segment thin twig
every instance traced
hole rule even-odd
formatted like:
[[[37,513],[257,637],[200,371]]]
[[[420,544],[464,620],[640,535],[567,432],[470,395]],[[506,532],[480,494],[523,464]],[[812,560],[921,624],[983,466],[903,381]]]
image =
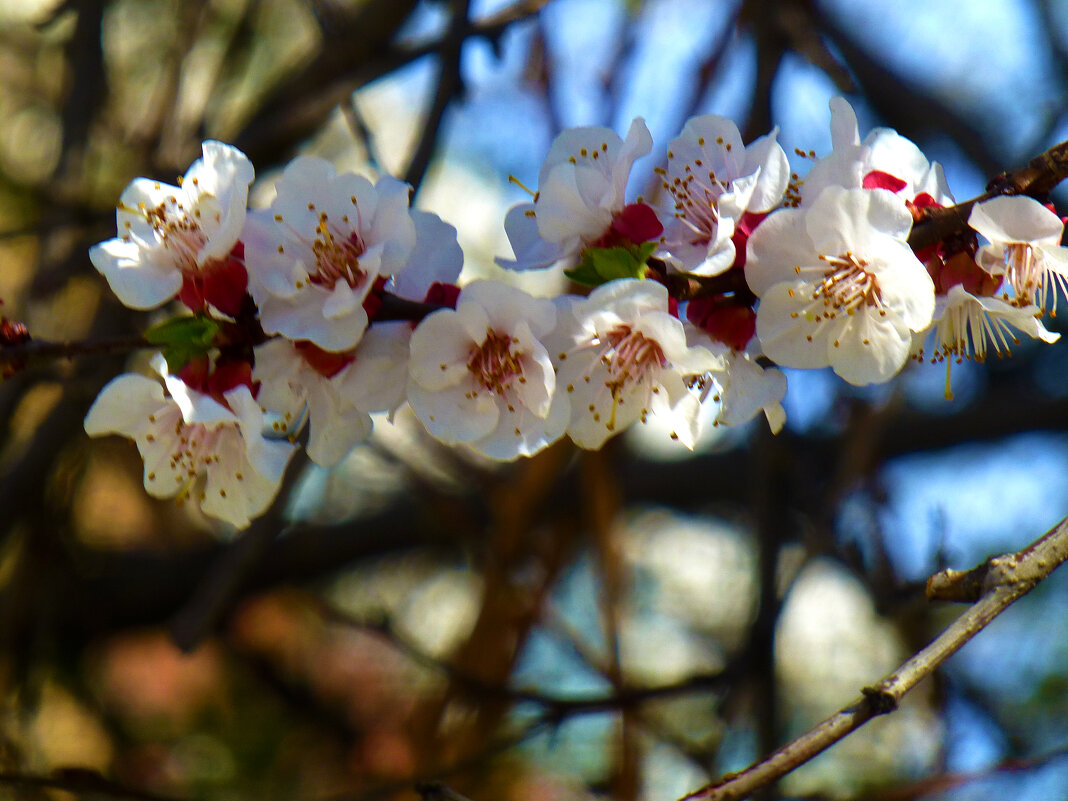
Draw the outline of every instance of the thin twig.
[[[983,596],[931,643],[874,686],[863,688],[861,697],[763,760],[736,774],[730,774],[684,798],[710,801],[737,801],[770,784],[813,758],[875,717],[895,710],[903,696],[982,630],[1007,607],[1026,594],[1068,558],[1068,518],[1065,518],[1040,539],[1018,553],[1002,555],[987,562]]]
[[[58,770],[47,776],[18,773],[0,773],[0,785],[23,790],[37,789],[60,790],[70,794],[77,798],[101,798],[124,799],[128,801],[177,801],[174,798],[123,786],[107,779],[94,771],[79,769]]]

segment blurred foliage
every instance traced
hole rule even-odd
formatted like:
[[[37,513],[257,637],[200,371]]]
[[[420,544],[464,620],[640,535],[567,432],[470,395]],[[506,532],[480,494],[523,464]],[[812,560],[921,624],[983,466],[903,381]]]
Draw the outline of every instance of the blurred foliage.
[[[1063,347],[984,367],[962,366],[957,404],[930,401],[935,378],[918,367],[891,387],[857,392],[820,375],[791,377],[788,430],[772,439],[761,424],[712,436],[694,455],[665,450],[656,432],[640,432],[593,454],[559,444],[534,459],[502,467],[438,447],[403,413],[332,472],[296,465],[274,510],[237,539],[188,508],[150,499],[141,489],[141,464],[129,442],[86,440],[80,420],[106,380],[145,361],[104,355],[27,370],[0,383],[0,785],[5,795],[39,798],[49,786],[96,798],[358,799],[415,797],[417,783],[439,779],[473,799],[674,798],[769,751],[851,698],[943,627],[954,611],[922,602],[922,579],[940,566],[969,567],[990,551],[1019,548],[1065,513],[1068,412]],[[0,310],[43,339],[101,338],[146,330],[157,318],[121,308],[86,259],[87,246],[113,235],[115,197],[135,175],[174,180],[211,136],[239,144],[266,178],[254,196],[269,197],[271,174],[296,152],[317,152],[361,173],[385,168],[411,181],[420,201],[460,228],[468,276],[496,275],[510,170],[531,183],[549,140],[563,124],[624,124],[642,112],[665,142],[692,112],[732,113],[753,137],[778,124],[788,145],[814,147],[825,137],[828,94],[850,90],[865,125],[893,125],[945,160],[954,187],[1017,165],[1064,136],[1068,16],[1057,2],[1000,2],[957,32],[924,4],[677,0],[561,0],[482,3],[363,0],[2,0],[0,8]],[[1064,798],[1068,648],[1065,577],[1058,576],[978,638],[895,714],[878,720],[765,795],[817,798]],[[966,77],[986,50],[999,71],[984,95]],[[977,43],[975,33],[1010,20],[1004,38]],[[452,14],[470,15],[449,34]]]

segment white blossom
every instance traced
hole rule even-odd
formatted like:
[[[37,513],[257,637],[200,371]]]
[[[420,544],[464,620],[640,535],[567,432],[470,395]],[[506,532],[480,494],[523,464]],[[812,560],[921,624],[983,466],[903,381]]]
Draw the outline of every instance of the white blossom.
[[[944,361],[946,365],[945,398],[951,401],[953,397],[950,381],[951,365],[967,359],[983,363],[991,350],[999,356],[1011,355],[1012,348],[1020,343],[1017,332],[1047,343],[1056,342],[1061,336],[1046,329],[1041,323],[1039,310],[1034,306],[1017,306],[997,297],[972,295],[962,284],[956,284],[944,295],[937,295],[933,322],[930,332],[919,332],[914,339],[913,355],[919,362],[927,358],[924,346],[928,340],[933,340],[933,348],[929,358],[932,363]]]
[[[167,373],[161,356],[153,364],[163,377],[168,395],[159,381],[137,374],[123,374],[106,385],[86,415],[84,426],[90,437],[116,433],[134,439],[144,462],[144,484],[148,494],[158,498],[198,499],[203,512],[243,529],[253,517],[263,513],[273,500],[294,447],[288,440],[264,439],[262,432],[264,423],[261,408],[243,383],[225,393],[223,404],[186,386],[180,379]]]
[[[520,290],[497,282],[477,281],[463,288],[455,310],[442,309],[426,317],[412,334],[408,399],[413,411],[432,435],[448,444],[464,443],[493,459],[508,460],[537,452],[561,436],[567,423],[567,401],[557,395],[555,371],[542,340],[556,325],[556,310],[551,300],[532,297]]]
[[[689,119],[680,136],[669,143],[667,169],[656,170],[663,177],[662,187],[673,202],[672,213],[674,218],[665,231],[663,248],[684,269],[702,275],[716,275],[730,268],[735,261],[735,244],[732,240],[737,223],[746,212],[767,213],[780,202],[789,182],[790,170],[786,154],[776,141],[777,130],[763,136],[745,147],[735,122],[716,115],[705,115]]]
[[[551,344],[557,367],[557,383],[569,399],[571,412],[567,432],[582,448],[595,449],[639,419],[644,423],[650,414],[668,416],[682,441],[692,447],[700,403],[691,390],[687,379],[724,366],[721,359],[704,346],[689,346],[683,324],[669,312],[669,298],[665,287],[653,281],[628,279],[613,281],[596,288],[587,298],[561,300],[561,319]]]
[[[192,165],[177,187],[144,178],[135,179],[122,193],[117,210],[118,237],[93,246],[89,252],[91,262],[102,273],[122,303],[132,308],[149,310],[178,296],[195,311],[208,302],[231,316],[238,311],[247,284],[246,273],[238,257],[230,257],[240,237],[245,220],[248,188],[255,174],[251,163],[239,150],[216,141],[205,141],[202,146],[203,156]]]
[[[802,188],[802,206],[812,205],[827,186],[837,186],[847,188],[879,188],[892,191],[904,201],[915,201],[922,195],[927,195],[935,204],[945,206],[954,204],[941,164],[930,162],[913,142],[889,128],[874,128],[861,143],[856,115],[851,105],[843,97],[833,97],[830,102],[831,118],[832,152],[814,163],[804,180]]]
[[[546,267],[562,259],[576,257],[587,247],[616,238],[640,242],[659,235],[661,229],[651,209],[641,218],[641,226],[619,225],[625,208],[625,188],[634,161],[652,150],[652,138],[643,120],[638,117],[632,122],[625,141],[609,128],[590,126],[564,130],[554,141],[540,171],[538,189],[533,202],[513,207],[506,216],[505,229],[516,257],[514,261],[498,259],[498,263],[511,269],[524,270]],[[618,230],[613,232],[614,221]]]
[[[1058,216],[1036,200],[1025,196],[1000,196],[974,205],[969,218],[969,225],[990,242],[977,253],[978,264],[992,274],[1004,276],[1012,290],[1012,303],[1023,306],[1035,305],[1042,314],[1052,293],[1052,315],[1056,315],[1057,292],[1068,293],[1068,248],[1060,246],[1064,225]]]
[[[845,189],[831,185],[806,209],[783,209],[769,216],[750,237],[745,272],[748,283],[761,300],[757,313],[757,335],[765,354],[780,365],[804,368],[832,367],[837,374],[852,384],[861,385],[886,381],[900,370],[909,354],[913,333],[930,325],[935,303],[933,280],[906,243],[913,217],[891,192],[884,190]]]
[[[332,372],[334,365],[326,367],[313,356],[306,358],[300,347],[286,339],[273,339],[256,348],[253,378],[260,383],[259,402],[263,407],[281,418],[279,425],[285,427],[285,432],[294,434],[306,415],[310,431],[307,448],[309,457],[320,466],[331,467],[343,458],[355,444],[369,438],[372,428],[370,415],[347,402],[339,390],[338,373],[347,369],[352,357],[336,361],[338,372]]]
[[[258,305],[264,330],[295,340],[309,340],[327,351],[343,351],[355,346],[368,326],[368,316],[363,304],[379,277],[390,277],[406,267],[415,245],[417,231],[408,207],[409,186],[386,176],[373,185],[364,177],[348,173],[339,175],[327,161],[312,157],[301,157],[292,161],[277,184],[277,195],[268,211],[250,211],[245,238],[245,256],[249,274],[249,290]]]

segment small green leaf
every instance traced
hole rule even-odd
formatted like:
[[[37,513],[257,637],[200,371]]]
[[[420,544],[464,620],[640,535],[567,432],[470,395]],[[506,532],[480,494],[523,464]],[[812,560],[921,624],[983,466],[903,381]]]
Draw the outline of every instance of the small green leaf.
[[[657,247],[656,242],[646,242],[639,245],[631,245],[606,248],[589,248],[584,252],[582,261],[577,267],[564,273],[573,281],[590,286],[597,286],[613,280],[628,278],[644,278],[647,267],[646,263]]]
[[[588,258],[584,257],[582,261],[574,268],[570,270],[565,270],[564,273],[569,279],[577,283],[587,286],[597,286],[604,282],[596,271]]]
[[[219,324],[205,316],[193,316],[176,318],[157,325],[145,332],[145,338],[149,343],[160,346],[170,372],[177,372],[192,359],[205,354],[213,347],[215,338],[219,331]]]

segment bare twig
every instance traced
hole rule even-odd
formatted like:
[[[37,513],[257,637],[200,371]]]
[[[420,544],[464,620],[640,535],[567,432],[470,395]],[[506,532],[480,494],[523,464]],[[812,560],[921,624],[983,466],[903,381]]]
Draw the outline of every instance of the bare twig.
[[[986,562],[982,597],[931,643],[878,683],[862,689],[862,696],[765,759],[736,774],[730,774],[684,798],[711,801],[737,801],[770,784],[813,758],[875,717],[894,711],[905,694],[934,671],[1011,604],[1026,594],[1068,558],[1068,517],[1044,536],[1020,552],[997,557]]]
[[[109,799],[123,799],[127,801],[175,801],[175,799],[146,791],[126,787],[107,779],[94,771],[83,769],[56,770],[51,775],[37,775],[18,773],[0,773],[0,786],[6,786],[17,790],[60,790],[79,798]]]

